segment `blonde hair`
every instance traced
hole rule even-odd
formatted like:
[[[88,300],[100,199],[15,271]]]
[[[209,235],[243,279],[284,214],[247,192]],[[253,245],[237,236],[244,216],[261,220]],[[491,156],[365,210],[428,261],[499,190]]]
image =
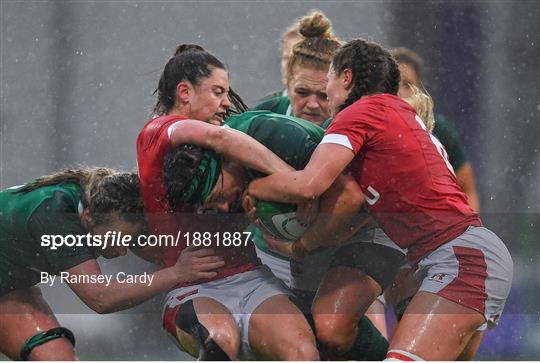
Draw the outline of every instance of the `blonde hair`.
[[[301,38],[301,34],[299,32],[299,23],[297,20],[296,22],[289,26],[282,35],[281,39],[280,52],[282,54],[284,49],[284,45],[289,39],[294,38]]]
[[[320,27],[324,28],[323,31],[330,30],[326,35],[329,39],[335,37],[331,29],[331,24],[322,12],[321,10],[313,9],[306,15],[302,17],[296,19],[296,21],[289,26],[282,35],[281,40],[281,45],[280,50],[283,51],[283,46],[286,41],[292,38],[298,37],[299,38],[307,37],[318,36]],[[313,32],[317,35],[305,35],[306,25],[309,28],[307,33]],[[302,27],[304,30],[304,35],[300,30]],[[305,23],[312,23],[310,25]],[[328,27],[326,23],[330,24]]]
[[[409,84],[414,93],[409,97],[403,99],[410,104],[416,111],[418,115],[424,123],[427,129],[431,133],[435,125],[434,113],[433,111],[434,105],[433,101],[431,97],[428,93],[421,90],[415,85]]]
[[[292,77],[293,69],[296,65],[323,70],[327,70],[331,62],[336,51],[341,45],[340,41],[333,32],[330,20],[319,10],[312,10],[309,14],[297,20],[298,21],[294,24],[298,26],[298,32],[304,39],[294,45],[291,57],[287,65],[287,70],[285,76],[286,83],[288,83]]]
[[[316,37],[325,39],[332,40],[336,39],[332,29],[332,25],[330,21],[323,12],[317,9],[313,9],[305,16],[298,19],[298,33],[304,37],[309,38]]]

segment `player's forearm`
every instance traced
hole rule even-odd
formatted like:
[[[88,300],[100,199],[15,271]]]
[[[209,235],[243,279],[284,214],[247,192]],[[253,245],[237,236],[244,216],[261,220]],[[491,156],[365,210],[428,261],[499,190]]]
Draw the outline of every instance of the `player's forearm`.
[[[257,199],[282,202],[295,203],[316,199],[326,192],[354,157],[354,153],[350,150],[339,145],[329,144],[321,144],[316,148],[304,170],[287,173],[282,173],[271,175],[268,177],[253,181],[249,187],[249,194]]]
[[[251,137],[241,132],[228,128],[223,128],[223,134],[216,136],[216,151],[224,155],[227,159],[235,161],[246,167],[259,171],[266,174],[271,174],[281,172],[292,171],[294,169],[263,145]]]
[[[301,171],[297,171],[286,173],[277,173],[264,178],[258,179],[251,182],[248,188],[249,195],[259,200],[263,200],[288,203],[299,203],[308,200],[316,199],[317,190],[312,189],[312,183],[305,180]]]
[[[169,138],[172,145],[191,144],[197,145],[204,148],[213,150],[229,159],[237,162],[245,166],[267,174],[283,171],[294,170],[290,166],[263,145],[256,140],[241,132],[227,127],[219,127],[195,120],[185,120],[174,125]]]
[[[357,183],[350,177],[342,175],[336,181],[329,190],[321,196],[318,215],[314,222],[301,239],[301,243],[305,246],[308,251],[324,246],[338,245],[348,239],[362,226],[367,224],[368,220],[365,214],[360,215],[358,212],[363,206],[365,200],[361,191]]]

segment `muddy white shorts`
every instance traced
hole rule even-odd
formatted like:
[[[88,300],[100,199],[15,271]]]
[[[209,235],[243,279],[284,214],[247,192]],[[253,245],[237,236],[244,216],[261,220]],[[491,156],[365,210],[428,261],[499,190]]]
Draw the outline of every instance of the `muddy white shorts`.
[[[479,330],[484,330],[487,326],[494,327],[499,319],[510,291],[513,274],[513,261],[504,243],[491,231],[483,227],[470,226],[463,234],[433,251],[419,262],[414,276],[422,282],[419,290],[434,293],[440,296],[481,313],[485,316],[486,322]]]
[[[176,326],[176,315],[181,305],[188,301],[198,297],[206,297],[214,299],[226,307],[231,313],[239,329],[241,341],[239,355],[239,359],[255,359],[249,344],[249,322],[251,315],[262,302],[273,296],[281,294],[292,295],[283,282],[275,277],[267,266],[259,266],[254,270],[241,273],[221,279],[196,285],[188,286],[172,290],[166,297],[163,315],[163,324],[166,331],[173,336],[175,341],[183,351],[193,354],[193,351],[185,347]]]

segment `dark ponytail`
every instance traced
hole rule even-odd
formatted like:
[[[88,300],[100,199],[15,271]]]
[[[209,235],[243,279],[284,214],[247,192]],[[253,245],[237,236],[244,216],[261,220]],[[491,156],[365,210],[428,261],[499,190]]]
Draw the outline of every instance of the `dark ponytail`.
[[[346,69],[351,69],[353,78],[352,83],[353,85],[348,97],[344,104],[340,106],[340,111],[366,95],[381,93],[398,94],[400,75],[398,66],[394,59],[388,51],[382,48],[379,44],[361,39],[356,39],[347,43],[339,49],[334,58],[332,64],[333,69],[338,77]]]
[[[153,94],[157,94],[158,99],[153,109],[153,113],[157,115],[163,115],[168,113],[173,107],[175,103],[177,85],[182,81],[188,81],[194,86],[198,85],[201,79],[209,77],[215,68],[227,70],[225,65],[220,60],[200,46],[195,44],[181,44],[176,47],[174,53],[165,66],[156,89]],[[245,112],[248,108],[239,96],[231,90],[229,97],[234,108],[233,112]]]

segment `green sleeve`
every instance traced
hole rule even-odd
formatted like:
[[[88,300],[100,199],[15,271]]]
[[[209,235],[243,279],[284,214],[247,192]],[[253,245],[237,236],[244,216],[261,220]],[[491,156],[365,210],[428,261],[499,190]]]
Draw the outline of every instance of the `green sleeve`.
[[[322,127],[325,131],[328,128],[331,123],[333,119],[334,118],[328,118],[326,121],[325,120],[321,126],[321,129]]]
[[[454,171],[457,171],[467,160],[467,159],[462,141],[456,128],[442,116],[437,115],[433,133],[445,148]]]
[[[278,97],[272,98],[257,105],[251,110],[256,111],[264,110],[283,115],[287,115],[289,110],[290,102],[288,96],[280,96]]]
[[[47,272],[57,274],[91,259],[96,259],[90,248],[86,246],[76,246],[68,247],[63,245],[54,250],[49,247],[41,247],[41,235],[73,235],[75,236],[88,234],[81,225],[79,214],[68,195],[57,190],[53,195],[53,197],[46,200],[34,211],[28,220],[27,225],[28,230],[33,239],[39,245],[38,249],[47,263],[49,267]]]
[[[323,130],[315,125],[302,120],[297,121],[278,114],[268,114],[256,118],[251,122],[247,134],[255,139],[272,151],[285,162],[298,170],[303,169],[309,161],[312,153],[318,145],[322,138]],[[250,169],[249,174],[250,178],[259,178],[266,175]]]

